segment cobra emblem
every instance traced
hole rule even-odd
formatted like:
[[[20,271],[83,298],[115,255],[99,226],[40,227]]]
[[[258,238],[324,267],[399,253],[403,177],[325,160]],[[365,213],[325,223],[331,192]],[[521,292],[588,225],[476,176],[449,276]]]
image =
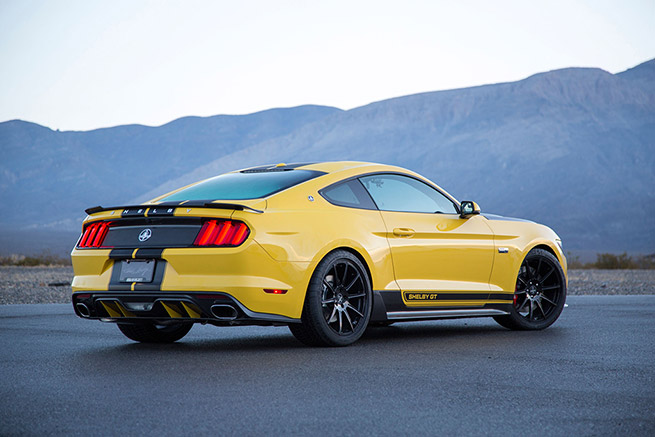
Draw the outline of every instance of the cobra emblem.
[[[150,228],[145,228],[147,229],[142,230],[139,235],[138,238],[140,242],[144,242],[148,240],[152,235],[152,232]]]

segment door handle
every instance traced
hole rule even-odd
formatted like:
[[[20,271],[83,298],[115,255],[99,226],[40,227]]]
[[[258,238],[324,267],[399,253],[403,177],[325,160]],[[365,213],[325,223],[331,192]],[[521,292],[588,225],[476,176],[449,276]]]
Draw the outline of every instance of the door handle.
[[[415,232],[413,229],[408,228],[394,228],[393,230],[393,234],[397,236],[406,237],[414,236]]]

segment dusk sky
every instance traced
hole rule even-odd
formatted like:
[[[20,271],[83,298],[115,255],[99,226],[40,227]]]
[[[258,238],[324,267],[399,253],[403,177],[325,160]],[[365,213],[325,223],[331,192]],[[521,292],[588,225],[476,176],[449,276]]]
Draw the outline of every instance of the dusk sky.
[[[328,105],[346,109],[401,95],[518,80],[539,72],[568,67],[599,67],[615,74],[655,57],[655,0],[595,1],[390,1],[210,1],[50,1],[0,0],[0,121],[23,119],[61,130],[81,130],[135,123],[157,126],[186,115],[244,114],[270,108],[311,104]]]

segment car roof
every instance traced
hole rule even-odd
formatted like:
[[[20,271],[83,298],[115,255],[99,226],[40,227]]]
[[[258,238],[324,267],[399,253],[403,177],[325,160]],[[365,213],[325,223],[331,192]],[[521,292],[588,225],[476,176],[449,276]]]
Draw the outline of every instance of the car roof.
[[[389,171],[397,171],[408,172],[408,170],[403,168],[381,164],[368,162],[352,161],[329,161],[325,162],[303,163],[294,163],[290,164],[282,163],[253,167],[248,168],[235,171],[236,172],[251,172],[280,171],[298,169],[320,171],[328,174],[341,172],[353,169],[363,172],[384,170]]]

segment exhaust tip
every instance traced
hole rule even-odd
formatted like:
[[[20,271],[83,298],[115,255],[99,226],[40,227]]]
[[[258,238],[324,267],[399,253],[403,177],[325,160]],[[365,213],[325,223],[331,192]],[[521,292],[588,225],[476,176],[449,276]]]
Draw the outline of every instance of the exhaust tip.
[[[90,310],[85,303],[77,303],[76,306],[76,308],[79,314],[83,317],[90,317]]]
[[[229,305],[223,305],[219,304],[217,305],[213,305],[210,309],[213,316],[220,320],[227,320],[225,321],[235,320],[238,316],[238,312],[233,306]]]

